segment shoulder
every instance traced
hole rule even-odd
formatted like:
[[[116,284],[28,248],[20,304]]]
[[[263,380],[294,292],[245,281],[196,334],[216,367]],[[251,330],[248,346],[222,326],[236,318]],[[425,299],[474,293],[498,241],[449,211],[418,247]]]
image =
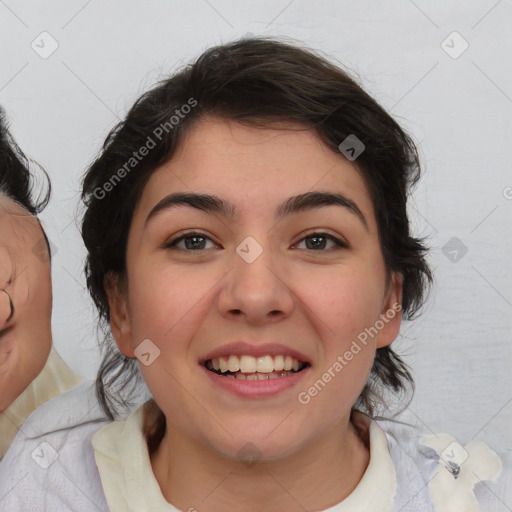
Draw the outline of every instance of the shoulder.
[[[397,474],[397,501],[417,500],[418,506],[402,504],[398,509],[409,510],[434,510],[442,512],[453,509],[472,511],[484,510],[488,512],[511,510],[512,502],[512,450],[497,450],[482,441],[474,440],[464,443],[447,434],[425,434],[416,426],[388,420],[377,420],[377,424],[383,429],[386,435],[390,452]],[[421,500],[423,508],[418,508]]]
[[[0,510],[29,510],[36,512],[47,510],[66,510],[79,512],[103,510],[108,510],[105,500],[100,477],[96,466],[92,444],[92,438],[97,431],[110,422],[96,399],[94,381],[86,381],[80,385],[50,400],[33,412],[19,430],[11,446],[0,463]]]
[[[11,446],[0,463],[0,510],[31,510],[35,512],[52,509],[61,510],[85,511],[106,509],[101,484],[95,466],[90,444],[90,440],[95,431],[109,421],[102,413],[94,397],[94,386],[92,382],[85,382],[80,385],[47,402],[33,412],[19,430]]]
[[[40,436],[58,431],[69,429],[88,423],[106,420],[109,419],[101,409],[95,395],[95,385],[94,381],[86,381],[78,385],[51,399],[36,409],[27,419],[20,430],[17,437],[28,438],[28,439],[40,437]]]
[[[403,512],[433,512],[433,507],[427,484],[431,473],[436,465],[436,461],[427,457],[418,449],[421,436],[421,431],[412,425],[391,420],[378,418],[375,422],[384,431],[388,444],[389,453],[396,473],[396,492],[392,510]]]

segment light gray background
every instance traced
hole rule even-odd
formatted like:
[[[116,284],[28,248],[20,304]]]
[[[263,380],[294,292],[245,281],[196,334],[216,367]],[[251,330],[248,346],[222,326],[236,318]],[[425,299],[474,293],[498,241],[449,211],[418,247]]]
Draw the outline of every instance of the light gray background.
[[[512,447],[512,281],[510,260],[512,223],[512,66],[512,1],[348,1],[260,0],[254,3],[231,0],[158,1],[98,0],[39,1],[0,0],[0,103],[6,106],[14,133],[23,149],[45,167],[53,180],[52,201],[41,217],[47,232],[57,250],[53,262],[54,314],[54,346],[74,370],[93,379],[98,363],[94,312],[84,286],[82,267],[85,254],[74,218],[78,204],[80,178],[111,128],[123,116],[136,98],[159,78],[193,58],[210,45],[231,40],[248,33],[290,36],[346,65],[377,100],[395,116],[420,144],[425,173],[410,206],[416,235],[429,236],[430,260],[437,280],[424,314],[413,323],[405,323],[395,346],[413,367],[418,389],[408,414],[423,424],[425,432],[448,432],[464,443],[477,436],[497,447]],[[58,44],[58,49],[44,60],[30,45],[50,50],[51,40],[41,32],[47,31]],[[455,260],[443,249],[454,236],[468,249],[465,255],[455,247]],[[470,46],[459,56],[465,42],[451,32],[456,31]]]

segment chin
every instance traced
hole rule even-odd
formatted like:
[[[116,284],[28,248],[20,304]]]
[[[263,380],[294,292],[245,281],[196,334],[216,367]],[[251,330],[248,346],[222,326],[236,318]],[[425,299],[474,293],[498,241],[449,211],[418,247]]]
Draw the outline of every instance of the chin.
[[[263,432],[261,428],[259,429],[250,429],[242,430],[243,435],[239,435],[232,429],[233,437],[226,436],[222,436],[222,439],[208,439],[206,442],[211,448],[225,458],[238,460],[250,468],[256,461],[270,461],[282,459],[295,453],[299,450],[304,440],[295,440],[284,428],[282,432],[269,435],[268,431]]]

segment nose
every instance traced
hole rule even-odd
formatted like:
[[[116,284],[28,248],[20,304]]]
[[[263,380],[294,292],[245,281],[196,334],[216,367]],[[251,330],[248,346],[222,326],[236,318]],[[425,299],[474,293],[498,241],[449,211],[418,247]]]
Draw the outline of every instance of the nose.
[[[227,274],[220,292],[218,303],[220,312],[224,317],[238,317],[247,323],[254,325],[262,325],[266,323],[279,321],[289,316],[293,310],[294,296],[287,282],[282,262],[272,255],[270,250],[263,249],[262,253],[253,261],[247,260],[237,253],[233,253],[233,267]]]

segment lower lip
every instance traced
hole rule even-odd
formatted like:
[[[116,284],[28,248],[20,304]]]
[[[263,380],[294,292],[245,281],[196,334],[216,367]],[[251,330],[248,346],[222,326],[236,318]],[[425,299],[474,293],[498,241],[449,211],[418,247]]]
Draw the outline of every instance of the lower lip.
[[[209,370],[204,365],[199,366],[206,372],[211,381],[224,389],[242,397],[257,398],[268,397],[277,395],[282,392],[295,386],[301,381],[309,370],[311,366],[308,366],[299,372],[286,376],[273,379],[259,380],[251,380],[251,381],[221,376]]]

